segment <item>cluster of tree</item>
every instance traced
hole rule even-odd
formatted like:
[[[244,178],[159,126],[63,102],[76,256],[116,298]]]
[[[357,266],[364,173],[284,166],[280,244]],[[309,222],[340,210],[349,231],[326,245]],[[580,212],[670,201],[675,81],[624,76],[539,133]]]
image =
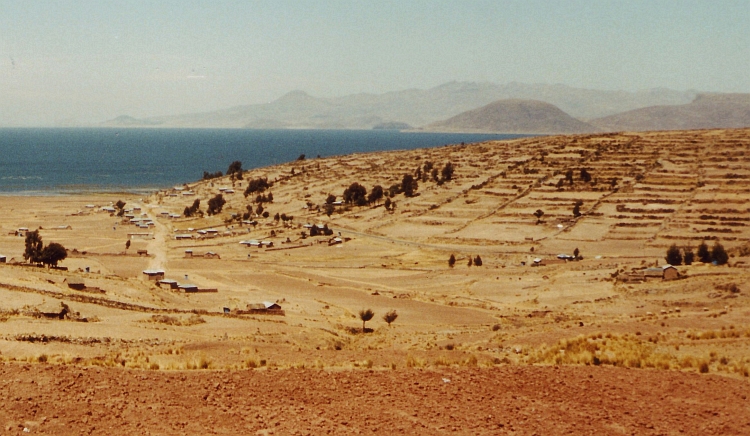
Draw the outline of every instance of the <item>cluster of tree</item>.
[[[417,168],[415,172],[415,177],[423,182],[427,182],[430,179],[440,185],[448,181],[452,180],[455,168],[451,162],[446,163],[440,171],[435,167],[433,162],[427,160],[423,165]]]
[[[209,216],[214,215],[220,213],[226,201],[221,194],[217,194],[215,197],[211,198],[208,202],[208,207],[207,212]]]
[[[364,186],[354,181],[349,187],[345,189],[342,196],[345,203],[360,206],[376,203],[384,197],[384,189],[379,185],[375,185],[372,189],[369,194]],[[326,199],[326,214],[330,215],[333,210],[333,204],[336,200],[336,196],[330,193]]]
[[[198,215],[202,216],[204,212],[200,211],[200,199],[195,199],[192,205],[190,206],[186,206],[183,212],[184,217],[192,217]]]
[[[570,185],[574,185],[574,172],[572,169],[568,169],[565,174],[565,177],[559,180],[558,181],[556,187],[561,188],[566,180]],[[584,168],[580,170],[580,180],[586,183],[591,182],[592,178],[591,174]],[[616,183],[616,179],[614,179],[613,183]]]
[[[269,192],[268,195],[264,194],[260,194],[256,196],[255,201],[255,202],[260,204],[265,203],[272,203],[274,199],[273,194]]]
[[[473,258],[470,256],[468,256],[468,260],[467,264],[470,268],[473,265],[478,266],[482,266],[483,262],[480,256],[478,254],[477,256]],[[456,262],[455,254],[451,254],[449,258],[448,263],[449,267],[454,267]]]
[[[371,309],[363,309],[359,311],[359,317],[363,323],[363,327],[362,331],[364,332],[366,331],[365,327],[365,323],[373,318],[375,314]],[[383,315],[383,319],[388,325],[390,328],[391,323],[395,321],[398,317],[398,313],[394,310],[389,311]]]
[[[289,216],[284,213],[278,214],[280,213],[276,213],[273,218],[277,222],[281,220],[282,221],[285,223],[289,221],[293,220],[293,216]]]
[[[204,171],[202,179],[204,180],[208,180],[216,178],[219,178],[223,176],[223,174],[220,170],[214,173],[209,173],[208,171]]]
[[[234,180],[243,180],[243,172],[242,165],[241,161],[233,161],[229,166],[227,170],[226,175],[230,176]]]
[[[30,263],[39,264],[43,264],[49,266],[55,266],[67,257],[67,251],[60,243],[53,242],[44,247],[41,235],[38,230],[27,232],[25,240],[25,244],[24,259]]]
[[[333,230],[329,229],[327,224],[325,224],[323,229],[319,229],[316,225],[311,227],[309,232],[311,237],[316,236],[323,235],[328,236],[333,235]]]
[[[262,204],[258,204],[254,212],[256,216],[261,216],[265,218],[267,218],[270,216],[270,212],[266,210],[265,209]],[[251,205],[247,205],[246,207],[247,209],[247,213],[242,217],[245,219],[249,219],[250,215],[253,214],[253,206]]]
[[[272,182],[268,182],[267,177],[263,178],[258,178],[249,180],[248,185],[244,193],[245,197],[257,192],[262,192],[271,187],[273,184]]]
[[[715,262],[718,266],[728,263],[729,257],[725,249],[719,242],[715,242],[711,250],[706,243],[702,242],[699,246],[695,255],[691,247],[683,247],[681,250],[675,243],[667,249],[665,258],[668,264],[673,265],[680,265],[684,263],[686,265],[691,265],[694,261],[697,253],[698,261],[705,263],[711,263]]]

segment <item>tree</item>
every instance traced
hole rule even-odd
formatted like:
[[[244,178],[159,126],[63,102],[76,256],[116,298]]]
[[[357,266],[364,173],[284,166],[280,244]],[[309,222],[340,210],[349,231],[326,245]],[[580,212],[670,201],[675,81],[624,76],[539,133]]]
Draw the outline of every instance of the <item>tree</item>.
[[[370,309],[363,309],[359,311],[359,316],[363,323],[363,330],[362,328],[363,334],[365,331],[365,324],[366,322],[371,320],[374,316],[374,312]]]
[[[299,161],[304,161],[306,159],[306,155],[305,154],[301,154],[301,156],[300,154],[296,160]]]
[[[676,244],[672,244],[668,249],[666,253],[666,260],[669,265],[681,265],[683,259],[682,254]]]
[[[441,171],[441,174],[442,178],[441,179],[443,182],[452,180],[452,179],[454,172],[454,167],[451,162],[447,162]]]
[[[331,203],[326,203],[325,206],[325,214],[330,217],[333,213],[335,209],[335,206]]]
[[[377,202],[383,197],[384,193],[383,187],[379,185],[375,185],[372,189],[370,193],[367,198],[368,203],[372,204]]]
[[[712,260],[712,256],[708,247],[708,246],[704,240],[698,247],[697,250],[697,255],[700,261],[704,263],[710,263]]]
[[[686,247],[683,249],[684,253],[683,260],[685,265],[691,265],[694,261],[695,255],[691,247]]]
[[[125,244],[126,250],[130,248],[131,244],[131,240],[129,239],[128,239]]]
[[[478,266],[482,266],[483,263],[481,257],[478,255],[477,255],[474,260],[474,265]]]
[[[243,170],[242,169],[242,165],[241,161],[233,161],[229,166],[227,171],[226,174],[229,175],[234,175],[234,176],[237,180],[241,180],[243,179],[242,174]]]
[[[118,216],[123,216],[124,214],[124,208],[126,204],[126,203],[121,200],[118,200],[116,204],[115,202],[115,208],[118,210],[117,215]]]
[[[332,194],[329,194],[326,199],[326,204],[333,204],[336,200],[336,196]]]
[[[539,224],[541,221],[542,216],[544,215],[544,211],[540,210],[542,209],[537,209],[534,213],[533,215],[537,218],[537,223],[535,224]]]
[[[395,321],[397,319],[398,315],[396,311],[394,310],[389,310],[384,316],[383,314],[383,319],[388,325],[390,328],[391,323]]]
[[[44,264],[50,266],[56,266],[58,262],[64,260],[67,256],[67,251],[60,243],[52,242],[43,249],[41,255],[40,261]]]
[[[470,267],[473,265],[473,259],[470,255],[468,258],[467,266]]]
[[[401,186],[401,190],[405,196],[410,197],[414,195],[414,193],[418,188],[418,182],[413,176],[409,174],[405,174],[402,179]]]
[[[450,268],[454,267],[455,263],[456,263],[456,259],[454,255],[455,254],[451,254],[448,263]]]
[[[580,170],[580,177],[582,181],[587,182],[587,183],[591,181],[591,176],[585,168]]]
[[[711,256],[714,263],[715,261],[717,265],[723,265],[727,263],[729,258],[727,253],[724,248],[719,242],[715,242],[711,252]]]
[[[43,242],[38,230],[34,230],[26,233],[25,242],[25,246],[24,259],[31,263],[40,263],[43,249]]]
[[[363,205],[366,201],[367,191],[365,187],[354,181],[348,188],[346,188],[343,194],[343,201],[349,204]]]
[[[222,194],[218,194],[214,197],[208,201],[208,209],[207,211],[208,215],[212,215],[220,213],[223,207],[226,202],[223,198]]]
[[[583,202],[579,200],[577,201],[576,201],[574,205],[573,212],[574,217],[578,217],[581,216],[580,208],[583,203]]]
[[[577,259],[578,259],[580,252],[578,248],[576,247],[573,252],[574,258]]]
[[[267,178],[260,178],[260,177],[256,179],[252,179],[248,181],[248,185],[244,193],[245,198],[246,197],[256,192],[262,192],[273,185],[268,182]]]
[[[573,179],[573,171],[570,169],[568,169],[565,174],[565,180],[567,180],[571,186],[574,182]]]
[[[190,217],[195,215],[199,212],[200,204],[200,199],[195,199],[192,205],[188,206],[184,209],[183,214],[186,217]]]
[[[432,180],[436,182],[440,182],[439,176],[439,172],[437,168],[433,168],[431,171],[431,176]]]
[[[390,210],[390,209],[392,202],[390,198],[386,198],[385,202],[384,203],[384,207],[387,209],[385,210]]]

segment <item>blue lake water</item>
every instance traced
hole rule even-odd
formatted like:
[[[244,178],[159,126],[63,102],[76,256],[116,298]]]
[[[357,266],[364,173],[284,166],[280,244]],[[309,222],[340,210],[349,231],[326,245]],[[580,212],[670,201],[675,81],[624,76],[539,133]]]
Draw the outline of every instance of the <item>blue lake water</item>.
[[[245,170],[290,161],[303,154],[309,158],[365,152],[433,147],[464,142],[469,143],[497,139],[517,138],[525,135],[437,133],[417,133],[381,130],[256,130],[222,129],[44,129],[10,128],[0,130],[0,193],[20,195],[49,195],[86,192],[147,192],[201,179],[203,172],[225,171],[233,160],[241,161]]]

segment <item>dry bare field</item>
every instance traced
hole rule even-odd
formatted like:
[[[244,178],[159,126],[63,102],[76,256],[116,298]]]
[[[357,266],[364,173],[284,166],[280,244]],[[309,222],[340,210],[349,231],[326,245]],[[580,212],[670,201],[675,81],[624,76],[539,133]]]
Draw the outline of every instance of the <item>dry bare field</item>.
[[[490,418],[478,428],[479,412],[498,417],[482,384],[528,392],[499,407],[507,413],[520,406],[532,416],[553,416],[560,407],[582,407],[589,416],[566,413],[561,422],[594,422],[586,431],[647,434],[742,434],[750,418],[747,400],[750,345],[748,288],[750,253],[750,129],[559,136],[302,160],[244,172],[242,181],[223,177],[189,184],[146,196],[0,197],[0,252],[9,262],[0,266],[0,343],[5,401],[0,417],[8,430],[58,433],[92,427],[76,417],[72,400],[55,413],[71,417],[71,428],[52,423],[49,398],[66,399],[55,386],[65,379],[75,397],[78,373],[83,394],[100,386],[120,399],[130,388],[116,386],[116,379],[152,380],[159,392],[150,393],[143,382],[133,397],[152,398],[155,409],[170,401],[167,392],[187,379],[185,391],[198,394],[235,377],[252,387],[256,376],[263,388],[292,399],[273,406],[276,426],[240,425],[231,415],[217,422],[203,415],[223,406],[198,402],[198,411],[169,413],[169,426],[143,421],[141,428],[129,427],[149,412],[126,407],[119,412],[124,431],[168,434],[212,429],[228,433],[250,430],[311,433],[387,430],[383,425],[402,419],[402,432],[418,434],[510,432],[506,422]],[[308,385],[309,379],[326,379],[354,377],[359,387],[335,394],[354,403],[378,382],[407,415],[345,411],[370,421],[320,415],[338,424],[316,428],[311,415],[287,408],[308,407],[294,393],[304,391],[318,405],[328,382]],[[560,406],[529,384],[522,388],[496,378],[531,377],[554,385],[557,370],[576,382],[571,392],[584,393],[586,378],[624,401]],[[694,250],[701,242],[722,244],[730,256],[726,266],[698,262],[678,266],[678,280],[629,280],[645,268],[665,264],[665,252],[671,245]],[[24,237],[17,235],[18,228],[38,229],[45,243],[59,242],[69,250],[63,270],[23,265]],[[330,193],[341,200],[345,189],[356,182],[368,189],[401,185],[405,173],[419,180],[414,197],[401,193],[366,204],[325,206]],[[412,384],[476,377],[483,383],[468,383],[461,398],[437,392],[415,393]],[[199,198],[202,212],[220,191],[226,201],[219,214],[173,218]],[[187,293],[146,279],[143,270],[164,270],[165,278],[217,292]],[[702,404],[709,397],[718,410],[679,428],[662,423],[701,413],[684,404]],[[565,434],[552,419],[525,426],[513,422],[517,434]],[[634,416],[639,401],[664,402],[673,390],[680,407],[655,409],[641,419]],[[143,229],[101,208],[124,200],[129,215],[154,221]],[[578,251],[582,259],[533,267],[535,259],[551,260]],[[249,181],[267,177],[271,188],[244,196]],[[262,301],[280,305],[284,315],[246,309]],[[59,311],[64,302],[72,314],[63,320],[45,317],[39,313]],[[10,380],[39,383],[27,398]],[[327,225],[333,235],[311,237],[308,225]],[[442,415],[416,419],[427,408],[442,408],[456,423]],[[438,183],[441,169],[449,162],[456,168],[451,179]],[[359,310],[375,312],[363,334]],[[273,241],[272,248],[247,247],[240,241]],[[256,196],[274,195],[259,214]],[[399,317],[389,326],[381,317],[394,309]],[[714,396],[728,385],[739,398]],[[722,417],[721,407],[731,407],[732,427]],[[268,387],[272,380],[289,378],[285,387]],[[309,419],[296,426],[290,416]],[[176,401],[189,408],[189,396]],[[640,382],[638,394],[627,387]],[[481,266],[467,264],[480,256]],[[68,286],[83,280],[83,289]],[[688,382],[694,389],[675,388]]]

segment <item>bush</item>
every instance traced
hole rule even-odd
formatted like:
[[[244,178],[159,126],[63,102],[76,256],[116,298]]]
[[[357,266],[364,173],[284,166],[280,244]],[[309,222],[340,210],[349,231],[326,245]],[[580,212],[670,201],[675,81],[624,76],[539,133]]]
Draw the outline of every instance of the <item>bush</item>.
[[[456,259],[454,255],[455,254],[451,254],[448,263],[450,268],[454,267],[455,263],[456,263]]]

